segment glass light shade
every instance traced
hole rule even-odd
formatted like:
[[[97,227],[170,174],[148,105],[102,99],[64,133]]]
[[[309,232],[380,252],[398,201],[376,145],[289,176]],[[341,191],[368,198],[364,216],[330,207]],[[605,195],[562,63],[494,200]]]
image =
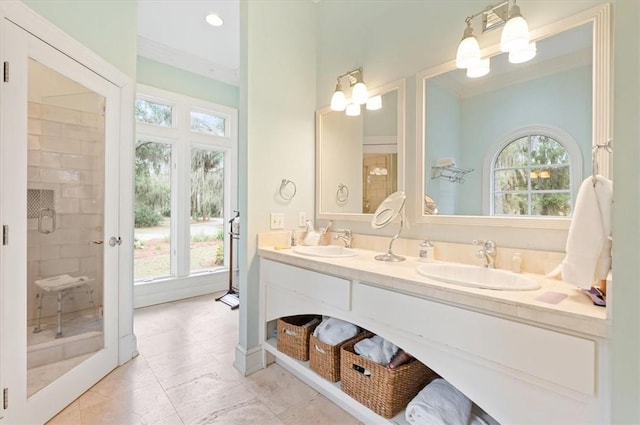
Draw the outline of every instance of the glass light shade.
[[[528,25],[525,19],[520,14],[519,7],[514,5],[511,11],[509,20],[506,23],[502,31],[500,47],[503,52],[510,52],[519,50],[525,48],[529,43],[530,39]]]
[[[510,63],[514,63],[515,64],[527,62],[536,56],[537,50],[536,46],[536,42],[530,42],[525,48],[518,50],[509,52],[508,58]]]
[[[369,110],[378,110],[382,108],[382,100],[380,95],[376,95],[368,99],[366,103],[366,109]]]
[[[334,93],[332,97],[330,106],[331,110],[338,111],[344,111],[347,105],[347,103],[345,95],[343,91],[338,89],[334,92]]]
[[[205,18],[206,22],[213,26],[217,27],[222,26],[224,22],[222,18],[219,15],[211,13],[213,14],[208,14]]]
[[[480,60],[480,49],[479,44],[475,36],[471,35],[471,36],[464,38],[460,43],[457,50],[456,57],[456,66],[459,68],[468,68],[472,64]]]
[[[346,115],[349,116],[359,116],[360,114],[360,104],[354,103],[352,103],[346,106]]]
[[[490,71],[490,58],[486,58],[477,61],[474,63],[470,64],[468,68],[466,73],[467,77],[472,78],[478,78],[487,75]]]
[[[359,105],[367,103],[368,95],[368,90],[364,82],[358,82],[353,86],[352,91],[352,98],[353,102]]]

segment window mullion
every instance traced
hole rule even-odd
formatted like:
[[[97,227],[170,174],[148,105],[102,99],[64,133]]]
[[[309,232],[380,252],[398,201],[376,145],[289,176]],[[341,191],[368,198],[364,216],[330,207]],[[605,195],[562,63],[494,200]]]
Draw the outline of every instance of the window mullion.
[[[176,187],[177,191],[176,203],[176,211],[177,215],[176,226],[176,242],[175,246],[176,256],[177,276],[189,276],[190,272],[190,177],[190,149],[188,125],[188,110],[183,107],[179,108],[179,122],[181,133],[178,144],[178,167]]]

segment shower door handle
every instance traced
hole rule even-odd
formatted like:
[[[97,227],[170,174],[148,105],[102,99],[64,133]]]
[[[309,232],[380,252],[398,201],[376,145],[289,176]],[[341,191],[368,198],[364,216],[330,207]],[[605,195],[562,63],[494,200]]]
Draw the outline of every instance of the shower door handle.
[[[109,244],[112,248],[113,247],[117,245],[121,245],[122,241],[123,240],[119,237],[112,236],[109,240]]]

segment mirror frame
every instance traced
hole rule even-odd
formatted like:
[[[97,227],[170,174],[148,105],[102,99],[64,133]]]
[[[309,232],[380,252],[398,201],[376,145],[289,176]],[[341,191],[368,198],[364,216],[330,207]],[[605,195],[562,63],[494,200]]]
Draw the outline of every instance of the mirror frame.
[[[611,111],[611,32],[610,5],[605,3],[575,15],[530,31],[532,40],[539,40],[591,22],[593,26],[592,137],[592,146],[605,143],[611,139],[612,116]],[[427,79],[455,69],[455,59],[446,63],[428,69],[417,74],[417,141],[416,170],[421,179],[416,186],[416,223],[422,223],[450,225],[490,226],[542,229],[569,229],[571,218],[508,217],[494,216],[436,215],[424,215],[425,182],[428,175],[425,164],[425,87]],[[598,149],[597,159],[600,175],[611,178],[610,164],[611,154],[605,149]],[[499,43],[482,50],[481,57],[494,56],[501,53]]]
[[[400,191],[405,192],[405,106],[406,99],[405,94],[405,79],[395,81],[374,89],[369,90],[369,95],[373,96],[397,90],[397,175],[397,186],[394,192]],[[316,111],[316,172],[315,181],[316,203],[316,217],[319,219],[342,220],[369,222],[374,214],[372,213],[335,213],[323,211],[321,203],[322,177],[321,169],[320,165],[323,159],[321,146],[322,134],[322,118],[324,114],[331,112],[337,112],[331,110],[329,106]]]

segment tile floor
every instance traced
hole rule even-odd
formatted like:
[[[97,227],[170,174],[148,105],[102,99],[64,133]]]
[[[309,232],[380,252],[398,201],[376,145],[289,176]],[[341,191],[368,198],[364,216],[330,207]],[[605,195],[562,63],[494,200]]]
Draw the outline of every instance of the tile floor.
[[[136,425],[140,424],[167,425],[193,424],[254,425],[359,425],[357,420],[285,370],[275,364],[248,377],[241,376],[233,367],[234,350],[238,340],[238,310],[232,311],[224,304],[215,301],[213,294],[135,310],[135,330],[138,340],[139,356],[113,371],[50,421],[48,425]]]

